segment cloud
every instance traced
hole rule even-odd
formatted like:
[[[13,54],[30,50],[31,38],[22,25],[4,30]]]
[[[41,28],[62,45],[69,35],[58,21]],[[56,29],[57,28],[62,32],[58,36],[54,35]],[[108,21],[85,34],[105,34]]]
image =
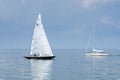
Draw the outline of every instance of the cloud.
[[[0,4],[2,1],[4,0],[0,0]]]
[[[116,25],[117,28],[120,28],[120,20]]]
[[[100,6],[98,5],[103,5],[107,4],[112,3],[120,2],[120,0],[81,0],[81,3],[82,7],[87,8],[92,8]]]
[[[21,0],[21,3],[24,4],[26,3],[26,0]]]
[[[100,18],[100,22],[106,25],[113,26],[115,25],[115,22],[113,21],[112,20],[109,16],[104,16]]]
[[[3,21],[11,21],[18,18],[21,18],[21,16],[26,16],[24,15],[38,13],[39,12],[41,8],[41,4],[42,2],[41,1],[43,0],[17,0],[19,1],[15,0],[10,1],[12,0],[0,0],[0,20]]]
[[[100,18],[99,21],[103,24],[107,26],[112,27],[120,28],[120,21],[116,21],[110,17],[108,16],[104,16]]]

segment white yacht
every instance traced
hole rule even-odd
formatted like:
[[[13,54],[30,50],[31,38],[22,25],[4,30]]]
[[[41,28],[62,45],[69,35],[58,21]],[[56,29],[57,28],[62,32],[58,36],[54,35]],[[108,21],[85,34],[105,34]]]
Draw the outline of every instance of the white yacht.
[[[108,56],[108,53],[103,50],[98,50],[94,49],[90,52],[86,52],[86,55],[89,56]]]
[[[86,51],[86,54],[87,56],[108,56],[108,53],[105,51],[101,49],[95,49],[94,46],[93,47],[92,51],[89,51],[90,52]],[[94,22],[94,27],[93,27],[92,36],[91,36],[92,38],[91,39],[94,39],[92,40],[93,41],[93,43],[95,43],[95,22]],[[89,42],[91,42],[89,41]],[[93,44],[94,45],[94,44]]]

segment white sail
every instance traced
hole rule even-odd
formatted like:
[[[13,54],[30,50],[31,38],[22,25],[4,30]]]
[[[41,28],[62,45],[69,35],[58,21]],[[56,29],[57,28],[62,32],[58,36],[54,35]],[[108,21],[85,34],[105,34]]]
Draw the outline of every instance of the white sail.
[[[100,50],[96,49],[98,50],[94,49],[93,48],[93,52],[104,52],[104,50],[101,50],[99,49]]]
[[[40,56],[53,56],[52,51],[50,46],[45,32],[43,27],[41,19],[41,15],[39,13],[39,15],[36,22],[34,31],[32,40],[31,49],[30,55],[33,56],[34,55],[39,57]]]

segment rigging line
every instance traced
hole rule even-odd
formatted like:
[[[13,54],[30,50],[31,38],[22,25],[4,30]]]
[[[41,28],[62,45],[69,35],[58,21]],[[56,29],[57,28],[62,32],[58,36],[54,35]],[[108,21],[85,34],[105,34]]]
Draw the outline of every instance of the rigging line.
[[[96,31],[95,30],[95,20],[93,23],[93,50],[95,47],[95,39],[96,41],[95,35]]]
[[[95,20],[92,25],[93,25],[91,33],[89,37],[87,46],[85,50],[87,53],[88,48],[90,45],[90,43],[92,43],[92,47],[94,50],[95,38]]]
[[[88,46],[89,48],[91,41],[92,43],[93,37],[94,30],[92,29],[89,34],[90,34],[89,39],[88,37],[88,42],[85,50],[87,53],[88,48]]]

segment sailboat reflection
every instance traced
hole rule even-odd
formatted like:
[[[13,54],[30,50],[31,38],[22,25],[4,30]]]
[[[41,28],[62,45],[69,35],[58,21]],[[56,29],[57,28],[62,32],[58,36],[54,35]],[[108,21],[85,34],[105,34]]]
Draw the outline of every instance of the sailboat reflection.
[[[31,60],[31,66],[32,76],[33,80],[50,80],[50,74],[52,70],[52,66],[51,68],[52,64],[53,61],[52,60]]]
[[[96,80],[98,77],[102,79],[102,78],[106,78],[102,76],[106,76],[108,73],[108,69],[109,71],[108,66],[108,56],[86,56],[86,61],[87,63],[85,67],[87,68],[85,68],[88,74],[86,75],[88,79],[89,80],[89,79],[94,80]],[[108,79],[107,78],[107,80],[108,80]]]

